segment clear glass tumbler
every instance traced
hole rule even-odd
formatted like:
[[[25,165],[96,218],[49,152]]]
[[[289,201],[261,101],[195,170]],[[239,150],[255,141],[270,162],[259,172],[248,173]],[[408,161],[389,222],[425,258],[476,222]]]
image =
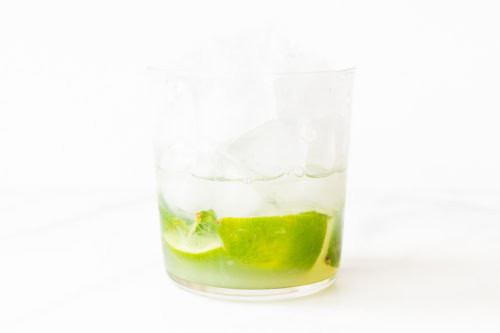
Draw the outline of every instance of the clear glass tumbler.
[[[176,284],[191,291],[221,297],[256,299],[296,297],[320,290],[332,283],[339,267],[341,252],[352,81],[354,69],[338,71],[279,73],[251,73],[208,75],[156,71],[153,82],[153,105],[157,113],[155,147],[162,240],[166,270]]]

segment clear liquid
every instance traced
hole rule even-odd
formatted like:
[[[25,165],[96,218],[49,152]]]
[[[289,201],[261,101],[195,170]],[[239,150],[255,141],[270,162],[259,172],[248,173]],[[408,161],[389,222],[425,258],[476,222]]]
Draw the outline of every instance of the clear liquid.
[[[287,265],[264,266],[235,255],[223,244],[219,247],[204,252],[192,254],[189,247],[177,248],[169,243],[165,228],[163,232],[164,257],[168,272],[182,279],[204,285],[227,288],[246,289],[260,289],[283,288],[309,284],[329,279],[335,275],[339,264],[340,256],[345,186],[345,171],[334,172],[313,177],[300,170],[293,170],[273,179],[248,180],[202,179],[189,174],[183,176],[166,174],[159,170],[158,175],[161,197],[173,216],[187,221],[196,219],[197,212],[213,210],[219,220],[226,218],[276,217],[291,216],[307,212],[314,212],[328,217],[324,237],[318,240],[320,250],[314,254],[314,263],[306,268],[299,265],[299,257],[295,268],[291,257],[287,259]],[[296,249],[292,252],[299,254],[311,245],[298,239],[295,244],[282,244]],[[301,237],[308,240],[308,229],[301,230]],[[260,235],[257,239],[257,251],[262,243],[259,238],[265,238]],[[279,217],[267,223],[281,223]],[[311,238],[315,228],[311,226]],[[249,227],[247,232],[256,232]],[[293,236],[294,229],[289,233]]]

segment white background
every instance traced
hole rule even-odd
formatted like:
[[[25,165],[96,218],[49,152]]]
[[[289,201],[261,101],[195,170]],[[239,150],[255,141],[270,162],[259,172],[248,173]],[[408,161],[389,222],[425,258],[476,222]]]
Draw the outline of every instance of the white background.
[[[360,0],[342,1],[149,1],[0,1],[0,332],[177,332],[336,331],[381,330],[398,332],[423,330],[494,331],[500,330],[500,130],[500,38],[499,7],[495,1]],[[262,27],[274,24],[298,42],[335,60],[339,66],[356,64],[356,68],[343,268],[334,287],[300,300],[259,304],[214,301],[182,292],[170,284],[163,272],[155,202],[151,130],[152,120],[147,107],[147,66],[166,62],[213,35]]]

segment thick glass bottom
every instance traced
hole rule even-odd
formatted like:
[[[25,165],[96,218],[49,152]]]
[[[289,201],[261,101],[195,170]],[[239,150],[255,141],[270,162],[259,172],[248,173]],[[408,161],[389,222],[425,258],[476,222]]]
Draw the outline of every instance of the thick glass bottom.
[[[306,296],[320,291],[333,284],[335,280],[335,276],[319,282],[306,285],[285,288],[267,289],[237,289],[214,287],[191,282],[180,278],[170,273],[168,273],[173,282],[179,287],[190,292],[201,295],[216,298],[230,300],[261,301],[275,300],[296,298]]]

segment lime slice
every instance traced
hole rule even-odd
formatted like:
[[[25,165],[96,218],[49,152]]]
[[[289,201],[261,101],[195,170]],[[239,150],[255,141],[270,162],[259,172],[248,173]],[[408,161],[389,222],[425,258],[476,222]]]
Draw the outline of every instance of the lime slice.
[[[159,209],[161,222],[162,232],[176,232],[180,234],[184,234],[188,233],[190,229],[188,225],[190,221],[191,225],[193,222],[186,218],[182,219],[174,215],[169,208],[161,196],[160,195],[158,200],[159,204]]]
[[[179,257],[186,259],[197,261],[204,261],[218,256],[224,252],[220,240],[213,240],[199,239],[199,242],[193,241],[193,239],[185,240],[187,239],[178,239],[175,234],[165,232],[163,235],[164,242],[171,252]]]
[[[222,251],[222,244],[216,233],[216,217],[213,210],[206,211],[202,211],[196,214],[196,218],[194,222],[187,219],[182,219],[173,215],[163,200],[160,200],[160,213],[162,225],[163,237],[165,243],[172,252],[183,257],[188,257],[198,259],[202,259],[218,248]]]
[[[265,217],[237,218],[226,217],[221,219],[218,225],[218,234],[228,255],[241,262],[255,265],[261,268],[292,270],[306,270],[311,268],[318,258],[324,243],[329,216],[312,211],[294,215]]]

